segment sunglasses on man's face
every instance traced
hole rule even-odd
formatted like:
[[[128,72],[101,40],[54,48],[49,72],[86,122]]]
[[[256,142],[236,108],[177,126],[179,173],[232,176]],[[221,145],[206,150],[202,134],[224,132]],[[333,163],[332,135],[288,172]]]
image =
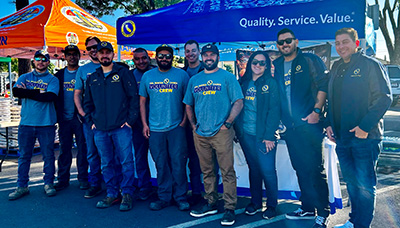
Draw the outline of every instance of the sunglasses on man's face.
[[[73,52],[75,53],[66,53],[65,56],[68,57],[72,56],[76,57],[79,56],[79,53]]]
[[[258,64],[260,66],[266,66],[266,61],[262,61],[264,60],[260,61],[255,59],[252,61],[252,65],[256,66]]]
[[[35,57],[34,60],[37,61],[47,62],[48,61],[47,58],[43,57]]]
[[[278,40],[277,43],[279,45],[283,45],[284,43],[289,44],[290,44],[297,38],[289,38],[282,40]]]
[[[94,45],[86,47],[86,50],[89,51],[93,50],[97,50],[97,45]]]
[[[157,57],[159,59],[164,59],[162,58],[171,59],[172,58],[172,54],[158,54]]]

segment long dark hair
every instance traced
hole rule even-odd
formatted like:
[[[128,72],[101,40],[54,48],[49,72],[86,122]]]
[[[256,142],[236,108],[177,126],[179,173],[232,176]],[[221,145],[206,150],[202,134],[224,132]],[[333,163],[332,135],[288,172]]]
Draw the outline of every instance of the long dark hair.
[[[251,64],[256,55],[258,55],[260,54],[265,56],[266,60],[266,68],[262,77],[272,77],[271,74],[271,61],[267,52],[263,51],[256,51],[250,56],[246,66],[246,70],[243,76],[240,81],[241,82],[248,80],[252,78],[252,73]]]

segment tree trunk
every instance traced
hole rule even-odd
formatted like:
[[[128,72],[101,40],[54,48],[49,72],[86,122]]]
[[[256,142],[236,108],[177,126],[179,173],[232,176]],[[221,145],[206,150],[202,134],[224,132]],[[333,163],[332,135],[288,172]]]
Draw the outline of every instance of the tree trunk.
[[[18,74],[19,76],[28,72],[30,72],[31,68],[31,66],[30,59],[18,59]],[[15,2],[17,11],[23,8],[28,5],[29,5],[29,0],[16,0]]]

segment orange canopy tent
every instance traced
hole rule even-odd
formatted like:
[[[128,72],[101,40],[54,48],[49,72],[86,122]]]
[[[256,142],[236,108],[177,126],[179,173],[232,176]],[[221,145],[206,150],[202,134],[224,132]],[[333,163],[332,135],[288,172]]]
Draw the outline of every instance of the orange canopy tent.
[[[25,58],[32,58],[36,50],[46,48],[52,58],[59,58],[62,56],[61,49],[70,44],[76,44],[82,52],[83,58],[87,57],[85,49],[85,39],[89,36],[97,36],[100,40],[109,41],[114,47],[115,52],[117,52],[116,32],[115,28],[100,21],[69,0],[37,0],[37,1],[11,15],[4,18],[0,19],[0,56],[4,57]]]

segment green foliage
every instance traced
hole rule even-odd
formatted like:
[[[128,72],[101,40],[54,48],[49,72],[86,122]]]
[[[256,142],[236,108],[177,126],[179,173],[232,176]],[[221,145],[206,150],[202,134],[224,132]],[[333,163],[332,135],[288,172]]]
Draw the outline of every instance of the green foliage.
[[[233,74],[233,69],[232,65],[226,64],[224,64],[224,66],[226,70],[227,71]]]
[[[11,61],[11,71],[14,72],[18,72],[18,59],[14,58],[12,58]],[[2,62],[0,62],[0,72],[8,72],[8,63]]]

